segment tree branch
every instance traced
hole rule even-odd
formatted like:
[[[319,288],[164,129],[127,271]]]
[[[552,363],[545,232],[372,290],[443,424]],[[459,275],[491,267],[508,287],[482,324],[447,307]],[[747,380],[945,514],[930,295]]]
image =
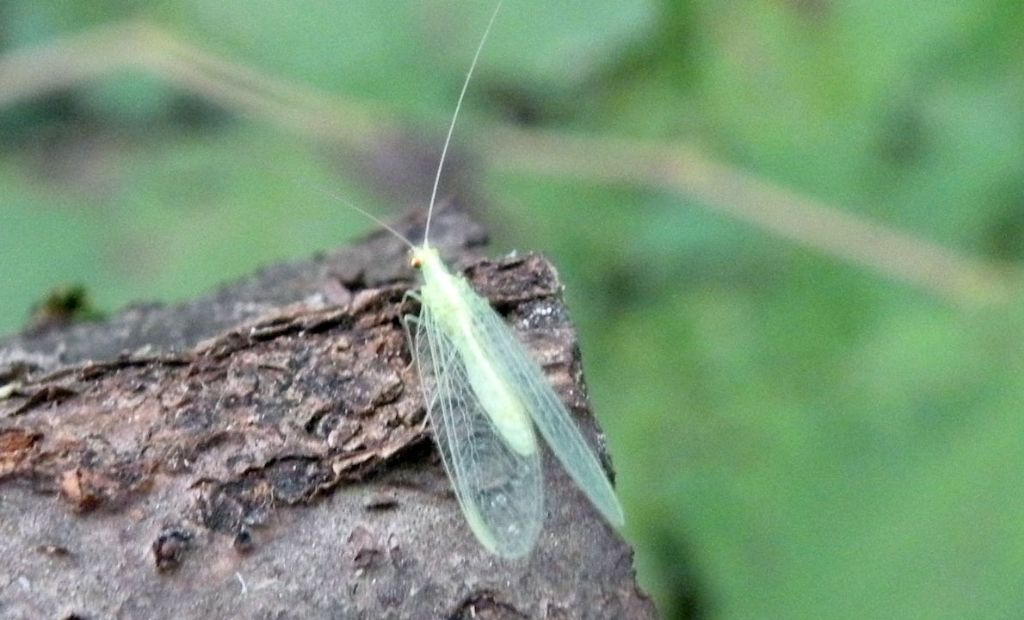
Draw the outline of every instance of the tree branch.
[[[654,618],[653,607],[635,585],[630,547],[604,523],[553,460],[546,454],[548,517],[536,551],[524,561],[506,562],[489,555],[471,536],[431,442],[418,385],[399,320],[412,274],[406,267],[404,246],[387,234],[307,262],[276,265],[203,298],[180,305],[131,307],[105,323],[81,324],[0,340],[0,577],[0,612],[6,617],[136,617],[155,618],[278,617],[466,618],[475,617]],[[589,412],[574,333],[561,300],[561,287],[553,268],[537,255],[480,261],[483,231],[461,214],[447,209],[433,223],[437,245],[451,250],[477,288],[518,327],[532,351],[547,362],[550,379],[574,412]],[[396,226],[413,237],[422,227],[422,213],[414,213]],[[592,442],[599,432],[588,414],[579,419]]]

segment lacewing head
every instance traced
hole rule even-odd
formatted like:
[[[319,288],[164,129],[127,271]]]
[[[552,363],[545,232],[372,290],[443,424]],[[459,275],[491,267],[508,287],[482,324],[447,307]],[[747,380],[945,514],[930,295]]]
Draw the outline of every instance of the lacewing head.
[[[415,269],[419,270],[428,271],[436,267],[444,269],[443,263],[438,250],[428,246],[413,247],[410,253],[410,266]]]

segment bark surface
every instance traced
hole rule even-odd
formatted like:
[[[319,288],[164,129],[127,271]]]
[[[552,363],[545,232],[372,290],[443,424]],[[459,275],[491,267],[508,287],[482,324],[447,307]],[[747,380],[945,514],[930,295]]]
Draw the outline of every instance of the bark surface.
[[[435,451],[399,317],[416,309],[402,295],[415,283],[404,245],[382,234],[305,262],[276,265],[194,301],[172,306],[138,305],[104,322],[40,327],[0,342],[0,618],[652,618],[655,610],[634,582],[631,548],[603,522],[548,453],[545,458],[547,520],[536,550],[526,560],[510,562],[486,554],[469,532]],[[464,215],[449,210],[432,224],[432,236],[524,339],[592,442],[602,441],[589,410],[574,331],[563,304],[557,273],[538,255],[483,260],[484,231]],[[415,240],[423,223],[415,213],[397,224]]]

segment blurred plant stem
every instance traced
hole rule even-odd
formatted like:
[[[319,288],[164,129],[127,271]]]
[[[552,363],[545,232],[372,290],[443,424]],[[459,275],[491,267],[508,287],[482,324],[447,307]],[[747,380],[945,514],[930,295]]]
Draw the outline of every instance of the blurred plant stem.
[[[959,306],[976,307],[1007,298],[1013,285],[1012,268],[960,254],[931,242],[812,199],[712,159],[688,145],[653,143],[544,131],[494,124],[482,129],[474,147],[499,172],[571,177],[587,182],[625,184],[676,191],[717,211],[773,234],[927,292]],[[372,148],[380,136],[397,134],[402,123],[370,106],[297,85],[196,47],[155,26],[140,22],[129,22],[100,28],[0,57],[0,106],[7,106],[56,91],[65,90],[116,71],[139,70],[162,76],[189,92],[240,113],[251,115],[313,140],[337,143],[356,148]]]

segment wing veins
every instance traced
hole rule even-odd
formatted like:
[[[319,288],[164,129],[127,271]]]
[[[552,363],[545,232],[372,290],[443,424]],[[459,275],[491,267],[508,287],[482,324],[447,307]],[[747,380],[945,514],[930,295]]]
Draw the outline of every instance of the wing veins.
[[[474,294],[473,303],[477,306],[471,314],[476,318],[474,329],[479,331],[482,342],[491,343],[495,350],[488,353],[498,360],[512,385],[516,386],[533,421],[562,465],[592,503],[611,524],[618,526],[624,525],[624,515],[620,504],[595,452],[589,445],[564,404],[552,387],[537,362],[531,358],[525,347],[504,320],[483,297]]]
[[[428,410],[442,458],[460,503],[474,533],[487,548],[505,557],[520,557],[532,548],[542,523],[542,483],[538,453],[524,457],[510,450],[496,430],[470,386],[463,360],[456,346],[428,306],[423,306],[414,345]]]

